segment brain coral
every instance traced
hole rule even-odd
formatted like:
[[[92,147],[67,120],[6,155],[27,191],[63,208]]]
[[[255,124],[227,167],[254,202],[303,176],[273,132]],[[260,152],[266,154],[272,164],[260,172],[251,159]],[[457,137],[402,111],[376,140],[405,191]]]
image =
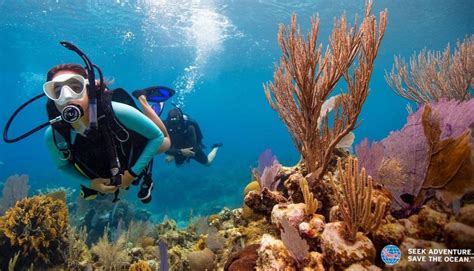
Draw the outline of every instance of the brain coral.
[[[67,246],[68,210],[64,201],[42,195],[24,199],[17,202],[15,206],[9,209],[2,218],[1,228],[0,231],[10,242],[10,251],[15,252],[20,252],[21,265],[27,265],[34,263],[35,267],[59,264],[64,262],[64,256]]]

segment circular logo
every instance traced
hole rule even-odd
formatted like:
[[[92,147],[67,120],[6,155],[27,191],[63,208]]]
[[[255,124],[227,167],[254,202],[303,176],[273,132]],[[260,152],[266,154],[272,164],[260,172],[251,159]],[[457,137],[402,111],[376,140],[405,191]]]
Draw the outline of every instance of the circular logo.
[[[400,261],[401,257],[401,252],[399,248],[397,246],[393,245],[388,245],[384,247],[381,252],[381,258],[384,263],[388,265],[394,265],[398,263]]]

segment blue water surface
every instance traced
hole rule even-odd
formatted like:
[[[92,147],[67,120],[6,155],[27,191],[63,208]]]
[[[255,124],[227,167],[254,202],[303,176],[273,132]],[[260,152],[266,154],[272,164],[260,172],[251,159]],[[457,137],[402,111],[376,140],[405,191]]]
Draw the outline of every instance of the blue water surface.
[[[202,167],[194,162],[181,168],[163,162],[164,156],[157,156],[154,171],[156,185],[152,203],[146,207],[158,217],[166,216],[185,221],[191,209],[196,214],[208,215],[224,207],[238,207],[242,203],[242,189],[251,178],[251,168],[255,166],[258,154],[270,147],[283,165],[292,165],[300,159],[285,126],[267,103],[262,85],[271,80],[275,64],[282,54],[275,39],[279,23],[288,24],[292,13],[296,13],[303,32],[308,31],[311,16],[319,14],[321,20],[319,39],[326,46],[334,18],[345,12],[352,23],[355,13],[362,14],[365,1],[344,0],[288,1],[252,1],[248,0],[220,1],[111,0],[107,1],[92,0],[82,1],[45,0],[27,1],[0,0],[0,84],[2,88],[0,102],[0,123],[3,127],[12,112],[27,99],[41,93],[47,69],[59,63],[68,62],[82,63],[78,56],[60,46],[58,41],[65,40],[73,42],[89,55],[92,61],[101,67],[106,77],[114,80],[113,86],[132,90],[158,84],[175,88],[178,92],[174,100],[201,125],[206,145],[222,141],[224,145],[212,167]],[[370,86],[371,91],[360,118],[361,122],[356,131],[356,143],[366,137],[372,140],[379,140],[403,126],[407,115],[405,108],[407,101],[392,93],[384,78],[384,70],[391,70],[394,55],[400,55],[406,58],[425,47],[440,50],[473,33],[474,25],[472,15],[474,4],[472,0],[383,0],[374,2],[374,14],[388,8],[388,26],[376,63]],[[45,147],[42,131],[16,144],[0,143],[0,183],[13,174],[28,174],[33,189],[62,186],[77,188],[77,184],[67,179],[53,166]],[[10,133],[16,135],[47,120],[43,100],[28,107],[14,123]],[[135,201],[136,188],[132,188],[128,200]]]

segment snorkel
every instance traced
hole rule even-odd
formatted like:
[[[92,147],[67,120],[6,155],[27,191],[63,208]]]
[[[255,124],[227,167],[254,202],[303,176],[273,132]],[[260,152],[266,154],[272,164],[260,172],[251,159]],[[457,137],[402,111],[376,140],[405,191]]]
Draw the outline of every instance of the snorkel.
[[[85,68],[87,72],[89,84],[88,83],[89,106],[89,129],[98,129],[97,116],[97,103],[101,103],[101,95],[98,95],[98,92],[102,93],[104,91],[103,76],[102,72],[98,66],[92,63],[88,57],[77,47],[71,43],[66,41],[61,41],[60,44],[69,50],[73,51],[81,57],[85,64]],[[98,71],[100,79],[100,84],[99,82],[100,89],[98,90],[95,80],[95,76],[94,67]]]

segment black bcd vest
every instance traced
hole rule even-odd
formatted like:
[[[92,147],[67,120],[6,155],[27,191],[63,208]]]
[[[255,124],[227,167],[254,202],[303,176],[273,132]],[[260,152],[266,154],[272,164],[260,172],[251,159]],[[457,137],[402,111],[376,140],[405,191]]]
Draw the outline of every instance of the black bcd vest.
[[[77,134],[73,143],[71,141],[71,134],[72,128],[70,124],[63,122],[53,123],[53,136],[56,146],[71,163],[90,179],[97,178],[109,178],[113,176],[110,170],[109,158],[107,153],[105,136],[100,129],[92,129],[84,136]],[[120,172],[122,173],[135,163],[145,147],[148,141],[145,137],[131,130],[126,129],[125,127],[116,117],[112,107],[112,101],[122,102],[132,106],[138,109],[130,95],[124,89],[117,89],[113,90],[107,90],[103,95],[103,106],[98,106],[98,127],[109,125],[117,156],[120,162]],[[52,119],[60,114],[52,100],[48,100],[47,107],[48,117]]]

